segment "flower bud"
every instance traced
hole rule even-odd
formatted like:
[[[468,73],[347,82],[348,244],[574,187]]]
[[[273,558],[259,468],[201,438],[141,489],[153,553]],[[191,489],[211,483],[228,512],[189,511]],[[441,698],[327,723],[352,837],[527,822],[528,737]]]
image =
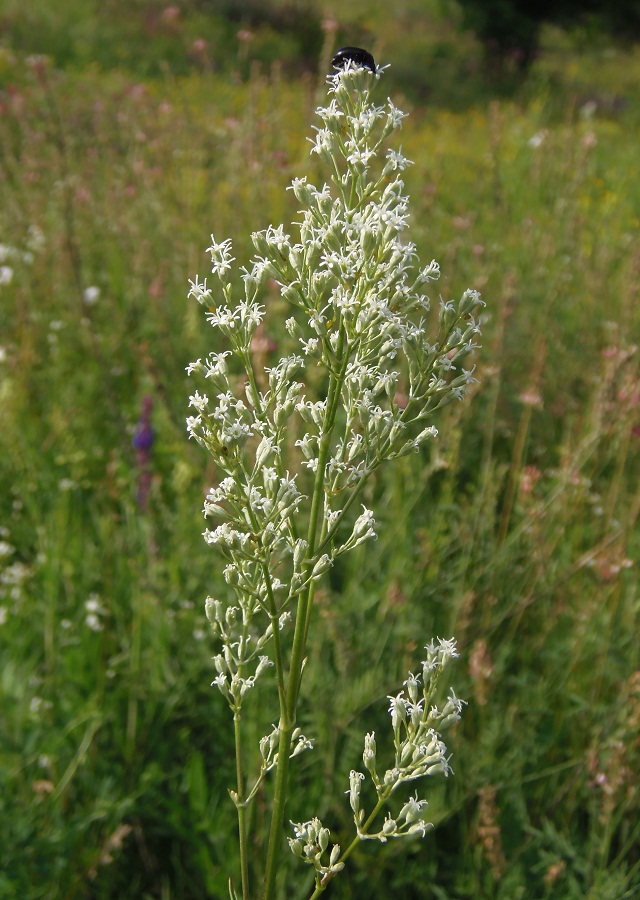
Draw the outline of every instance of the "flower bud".
[[[266,239],[265,232],[262,231],[252,233],[251,238],[253,244],[257,252],[265,256],[269,256],[269,245]]]
[[[315,188],[308,184],[306,176],[298,178],[294,178],[290,187],[298,201],[306,205],[310,205],[314,197]]]
[[[245,289],[245,293],[247,300],[252,301],[255,297],[258,290],[258,283],[252,274],[246,273],[243,277],[244,285]]]
[[[303,539],[297,539],[295,542],[293,552],[293,563],[295,571],[300,571],[307,551],[308,545],[307,541]]]
[[[317,842],[319,847],[322,852],[325,852],[329,844],[330,832],[328,828],[322,827],[318,833]]]
[[[365,735],[365,747],[363,753],[363,761],[366,768],[373,774],[375,774],[376,750],[375,733],[373,732]]]
[[[396,821],[389,816],[385,821],[383,825],[383,831],[384,835],[389,836],[394,835],[397,831],[397,825]]]
[[[363,774],[352,769],[349,776],[350,780],[349,801],[353,812],[357,814],[360,806],[360,796],[362,781],[365,779]]]
[[[205,604],[205,612],[208,620],[212,626],[216,626],[222,617],[222,606],[221,602],[210,597],[207,597]]]
[[[411,758],[415,756],[415,749],[409,741],[403,744],[400,756],[400,763],[403,767],[407,765],[411,759]]]
[[[293,839],[289,838],[288,840],[291,851],[298,857],[302,857],[304,850],[304,842],[300,839]]]
[[[255,464],[255,468],[258,469],[264,468],[271,459],[274,453],[273,440],[268,437],[263,437],[256,450]]]
[[[409,799],[402,808],[398,819],[403,819],[408,825],[418,821],[422,820],[422,808],[428,806],[427,801],[423,800],[417,800],[417,796],[409,798]]]
[[[479,292],[473,289],[469,289],[464,292],[459,302],[458,309],[460,315],[465,315],[473,311],[474,308],[480,304],[485,305],[480,296]]]
[[[311,573],[311,577],[313,580],[317,580],[332,566],[333,562],[329,555],[323,554],[316,562]]]
[[[281,288],[281,295],[284,300],[294,306],[302,306],[302,299],[299,286],[297,282],[294,283]]]
[[[289,317],[285,322],[285,327],[288,333],[291,337],[296,338],[303,336],[304,333],[301,327],[294,317]]]
[[[270,666],[275,665],[267,656],[263,655],[259,657],[259,661],[255,674],[254,678],[256,679]]]
[[[228,668],[224,658],[221,654],[217,654],[213,659],[214,665],[217,672],[221,675],[226,675]]]

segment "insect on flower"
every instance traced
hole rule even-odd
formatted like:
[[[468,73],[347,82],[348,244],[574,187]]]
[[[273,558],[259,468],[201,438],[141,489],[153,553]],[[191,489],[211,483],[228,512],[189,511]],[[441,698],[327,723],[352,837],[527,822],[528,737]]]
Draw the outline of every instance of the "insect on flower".
[[[373,56],[367,51],[361,48],[351,46],[342,48],[336,52],[332,60],[332,67],[336,69],[342,68],[350,61],[359,66],[369,68],[375,75],[376,71],[376,65]]]

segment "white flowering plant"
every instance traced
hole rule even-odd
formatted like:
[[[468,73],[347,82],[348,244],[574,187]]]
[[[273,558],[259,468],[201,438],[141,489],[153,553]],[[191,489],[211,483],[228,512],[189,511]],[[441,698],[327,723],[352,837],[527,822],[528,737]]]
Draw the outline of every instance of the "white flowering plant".
[[[405,117],[389,99],[385,106],[374,106],[370,94],[383,73],[349,60],[328,79],[329,104],[316,110],[321,121],[311,145],[329,173],[322,189],[299,177],[290,186],[301,207],[295,240],[279,225],[251,235],[257,256],[241,272],[243,295],[238,298],[230,277],[234,260],[229,239],[209,246],[216,290],[195,278],[190,290],[226,347],[188,366],[189,374],[202,376],[208,393],[193,393],[187,432],[212,454],[221,477],[204,499],[205,539],[223,557],[227,597],[206,600],[206,613],[217,643],[215,684],[228,702],[234,721],[237,783],[230,794],[238,814],[241,894],[228,882],[231,898],[256,896],[251,881],[261,880],[261,898],[273,900],[281,858],[291,760],[313,745],[296,724],[315,591],[320,580],[340,556],[376,536],[373,512],[360,502],[364,486],[382,463],[417,451],[438,434],[428,418],[447,403],[463,397],[474,371],[463,367],[478,345],[480,296],[467,289],[457,302],[441,300],[435,317],[425,290],[440,274],[436,261],[420,267],[414,243],[404,240],[409,212],[401,174],[410,163],[399,151],[382,147]],[[316,870],[312,898],[323,892],[360,840],[393,838],[426,833],[426,801],[414,796],[377,826],[378,817],[399,786],[439,772],[448,775],[449,764],[439,732],[458,717],[463,703],[452,693],[440,711],[432,702],[438,677],[449,660],[457,655],[454,640],[428,644],[421,674],[407,678],[400,694],[389,698],[395,760],[383,775],[378,775],[374,734],[365,735],[363,762],[377,800],[367,815],[360,797],[364,773],[351,771],[348,794],[355,826],[354,839],[343,853],[317,817],[293,826],[290,850]],[[249,773],[243,723],[246,697],[269,668],[275,672],[273,727],[259,742],[259,767]],[[264,287],[273,282],[292,311],[285,324],[291,351],[267,368],[254,343],[265,323]],[[273,778],[270,830],[262,871],[249,857],[248,810],[270,772]]]

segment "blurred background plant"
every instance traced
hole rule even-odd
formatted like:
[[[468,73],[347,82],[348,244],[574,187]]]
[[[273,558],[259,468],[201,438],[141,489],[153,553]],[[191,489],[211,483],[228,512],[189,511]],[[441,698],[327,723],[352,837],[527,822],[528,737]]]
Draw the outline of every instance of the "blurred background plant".
[[[377,485],[381,540],[347,557],[320,598],[306,681],[322,702],[298,724],[318,736],[318,750],[302,759],[309,807],[348,830],[334,787],[359,758],[362,729],[374,730],[390,681],[401,681],[427,636],[457,634],[461,653],[455,685],[470,702],[452,745],[456,773],[430,801],[436,831],[407,850],[360,851],[333,890],[336,897],[372,897],[372,885],[408,898],[634,898],[640,890],[640,806],[635,775],[640,765],[638,615],[640,380],[638,353],[640,56],[584,19],[570,32],[545,22],[528,67],[486,68],[484,46],[455,2],[406,0],[392,18],[382,2],[160,3],[6,1],[0,13],[0,852],[0,898],[224,897],[235,826],[225,792],[234,758],[224,710],[209,683],[214,676],[202,601],[222,580],[202,540],[198,501],[216,477],[184,435],[187,362],[211,349],[186,294],[188,274],[204,269],[203,233],[232,235],[238,258],[249,256],[248,233],[296,215],[286,184],[308,166],[305,138],[331,50],[345,43],[361,44],[391,65],[384,90],[411,113],[402,132],[418,253],[441,262],[443,295],[478,286],[489,303],[477,389],[471,403],[444,409],[432,453],[404,459]],[[265,335],[264,354],[277,352],[280,334]]]

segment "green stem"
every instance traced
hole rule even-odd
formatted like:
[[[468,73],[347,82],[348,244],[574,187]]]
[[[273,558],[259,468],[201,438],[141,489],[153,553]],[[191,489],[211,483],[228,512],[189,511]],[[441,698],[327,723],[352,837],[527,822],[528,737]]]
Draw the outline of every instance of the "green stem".
[[[304,658],[306,631],[307,611],[312,602],[314,583],[312,582],[306,592],[299,598],[293,642],[288,687],[286,693],[279,692],[280,700],[279,744],[269,836],[263,894],[263,900],[273,900],[280,853],[288,784],[290,747],[291,735],[294,727],[297,702]]]
[[[239,845],[241,870],[242,896],[243,900],[250,900],[248,863],[247,844],[246,807],[244,795],[244,779],[242,765],[242,745],[240,725],[240,714],[238,710],[234,714],[234,730],[236,765],[237,799],[236,804],[238,816]]]
[[[269,604],[269,614],[273,632],[274,655],[275,661],[279,700],[281,715],[284,708],[286,691],[285,682],[285,675],[279,630],[279,618],[276,600],[274,596],[270,572],[267,565],[263,564],[262,568]]]
[[[324,495],[324,484],[325,470],[330,450],[331,439],[349,354],[344,352],[345,336],[344,329],[341,329],[336,356],[344,359],[339,374],[331,378],[327,398],[327,405],[322,438],[320,445],[312,499],[310,520],[307,538],[308,554],[312,559],[317,553],[318,530]],[[311,582],[307,591],[302,597],[298,608],[287,699],[289,716],[294,717],[300,688],[303,664],[313,599],[315,591],[315,582]]]
[[[131,684],[129,692],[127,712],[126,743],[126,754],[128,759],[132,759],[135,753],[138,717],[139,687],[140,681],[139,676],[141,665],[142,623],[142,608],[143,598],[140,591],[136,591],[133,601],[133,616],[131,628],[130,671]]]
[[[282,839],[282,832],[287,796],[291,736],[296,720],[296,711],[301,682],[311,609],[315,590],[315,584],[312,580],[307,590],[299,597],[295,624],[288,684],[285,698],[280,697],[279,745],[263,892],[263,900],[273,900]],[[336,355],[344,360],[340,373],[331,379],[327,396],[327,405],[318,458],[311,504],[311,511],[307,539],[309,557],[313,558],[316,553],[316,543],[324,493],[324,473],[330,450],[331,439],[348,358],[344,351],[346,336],[342,330]]]
[[[282,838],[282,830],[287,797],[289,771],[291,735],[293,730],[293,723],[286,721],[281,717],[279,725],[279,742],[274,791],[264,884],[262,896],[264,900],[273,900],[278,869]]]
[[[300,686],[306,639],[307,614],[312,602],[315,585],[312,581],[306,592],[299,598],[293,642],[288,687],[285,695],[280,694],[281,712],[279,726],[279,744],[271,819],[263,894],[263,900],[273,900],[281,846],[289,770],[290,743],[295,721],[297,701]]]
[[[279,630],[279,618],[277,604],[273,591],[273,587],[269,565],[265,562],[261,562],[261,568],[266,590],[269,608],[268,612],[273,630],[274,655],[281,713],[284,705],[285,687],[285,677]],[[249,505],[248,509],[251,525],[255,533],[259,531],[259,524]],[[248,473],[245,473],[249,482]]]
[[[496,543],[499,546],[504,543],[509,527],[510,520],[517,494],[518,480],[521,470],[525,447],[533,408],[527,404],[523,409],[517,431],[513,449],[511,466],[509,472]]]

